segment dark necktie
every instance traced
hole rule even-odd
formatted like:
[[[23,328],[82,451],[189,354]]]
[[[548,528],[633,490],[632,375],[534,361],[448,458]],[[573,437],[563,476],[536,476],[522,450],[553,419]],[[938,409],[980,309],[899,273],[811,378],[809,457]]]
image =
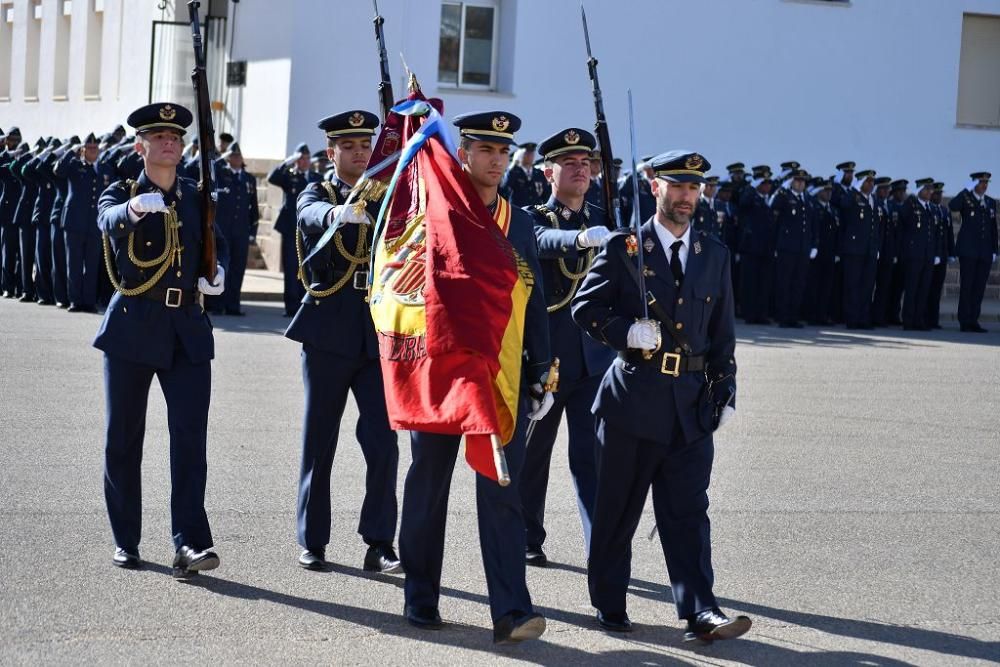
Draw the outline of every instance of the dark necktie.
[[[683,281],[683,270],[679,254],[680,249],[683,245],[683,241],[677,240],[670,246],[672,252],[670,260],[670,268],[675,280],[675,286],[679,287]]]

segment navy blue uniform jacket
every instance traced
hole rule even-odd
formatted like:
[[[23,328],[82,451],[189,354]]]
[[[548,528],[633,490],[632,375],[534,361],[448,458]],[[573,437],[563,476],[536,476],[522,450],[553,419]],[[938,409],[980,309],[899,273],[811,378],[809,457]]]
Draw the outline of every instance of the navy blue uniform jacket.
[[[623,261],[637,262],[637,257],[628,257],[624,249],[627,233],[615,233],[595,261],[572,303],[573,316],[579,326],[595,340],[619,352],[619,356],[603,376],[592,411],[617,429],[647,440],[670,443],[678,420],[687,443],[711,433],[712,404],[707,395],[706,381],[735,383],[736,367],[735,361],[734,306],[731,282],[729,251],[722,243],[709,235],[693,230],[683,284],[675,288],[665,249],[661,247],[651,219],[642,226],[643,242],[653,239],[653,249],[645,254],[646,266],[651,274],[646,277],[646,286],[676,323],[682,325],[694,355],[705,355],[706,372],[682,372],[678,378],[661,373],[660,364],[641,361],[641,354],[626,345],[629,327],[644,314],[639,289]],[[673,352],[678,346],[664,329],[662,348]]]
[[[992,255],[998,253],[998,221],[996,200],[984,194],[982,201],[977,200],[973,193],[966,189],[954,197],[949,203],[949,210],[960,213],[961,221],[957,238],[956,255],[962,257],[974,257],[992,260]]]
[[[172,265],[157,284],[157,288],[179,288],[185,292],[185,305],[177,308],[140,296],[125,297],[118,291],[112,297],[94,342],[95,347],[114,357],[163,369],[171,368],[176,346],[181,346],[192,364],[204,362],[214,358],[214,341],[209,317],[197,301],[187,302],[187,295],[195,291],[197,286],[202,234],[200,200],[195,182],[178,177],[171,192],[164,192],[151,182],[143,171],[139,176],[136,194],[161,192],[167,205],[174,203],[180,223],[180,242],[183,247],[180,266]],[[140,260],[146,261],[160,257],[165,246],[163,213],[147,214],[136,223],[130,221],[126,205],[132,196],[130,182],[118,181],[106,190],[100,199],[98,225],[110,238],[115,267],[124,288],[133,288],[145,282],[156,272],[156,267],[141,269],[130,260],[127,251],[129,234],[134,232],[134,252]],[[228,247],[216,224],[215,231],[218,262],[225,269],[228,265]]]

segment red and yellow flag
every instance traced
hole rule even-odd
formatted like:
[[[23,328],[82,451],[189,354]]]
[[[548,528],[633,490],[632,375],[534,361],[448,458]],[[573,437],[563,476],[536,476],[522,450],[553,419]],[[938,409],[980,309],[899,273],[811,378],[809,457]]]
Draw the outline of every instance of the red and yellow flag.
[[[374,251],[371,309],[379,344],[391,428],[465,435],[467,462],[479,473],[496,480],[490,436],[497,434],[504,445],[512,438],[516,421],[521,368],[524,315],[532,282],[522,277],[523,266],[505,235],[510,221],[510,205],[500,197],[495,215],[487,210],[454,156],[439,114],[426,105],[404,125],[405,146],[380,217],[380,234]]]

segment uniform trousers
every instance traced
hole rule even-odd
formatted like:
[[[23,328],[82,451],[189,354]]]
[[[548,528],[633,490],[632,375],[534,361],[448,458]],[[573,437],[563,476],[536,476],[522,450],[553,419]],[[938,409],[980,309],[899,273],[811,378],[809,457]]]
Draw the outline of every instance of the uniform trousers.
[[[211,382],[211,362],[191,363],[178,340],[171,368],[161,369],[104,354],[104,369],[106,404],[106,438],[104,488],[107,507],[116,546],[137,552],[141,535],[141,467],[149,390],[154,375],[159,382],[167,407],[171,480],[171,528],[175,549],[187,544],[197,550],[211,548],[213,541],[204,505],[207,476],[206,444]]]
[[[305,344],[301,353],[303,381],[305,389],[305,407],[297,516],[297,540],[305,549],[322,549],[329,543],[331,531],[331,475],[343,413],[349,393],[353,393],[360,413],[355,432],[366,463],[366,490],[360,513],[358,531],[368,545],[393,544],[397,518],[396,486],[398,462],[397,435],[389,428],[379,359],[344,357]]]
[[[607,614],[626,612],[626,596],[631,574],[632,541],[639,524],[648,493],[652,487],[654,513],[679,619],[718,607],[713,592],[714,577],[711,552],[708,490],[714,455],[713,437],[709,435],[686,444],[677,420],[670,444],[642,439],[598,420],[598,438],[601,444],[600,471],[591,550],[588,566],[588,580],[592,606]]]
[[[80,306],[96,306],[98,297],[98,272],[101,268],[102,240],[100,235],[93,233],[81,233],[66,231],[67,270],[67,289],[70,303]]]
[[[563,381],[554,396],[554,404],[544,418],[538,421],[527,444],[525,459],[525,468],[520,485],[520,493],[526,527],[526,544],[534,548],[541,547],[545,541],[544,516],[552,453],[564,411],[566,415],[568,434],[568,459],[582,525],[585,551],[589,549],[594,501],[597,485],[597,447],[594,416],[591,411],[601,376],[589,376],[573,381]]]
[[[960,324],[968,326],[977,324],[980,316],[982,303],[992,264],[990,257],[967,257],[960,257],[960,290],[958,310],[958,317]]]
[[[406,605],[438,607],[444,552],[445,531],[451,482],[462,436],[415,432],[410,433],[412,461],[405,481],[400,532],[400,557],[406,576],[404,592]],[[526,583],[524,516],[521,507],[519,484],[525,463],[525,401],[522,401],[517,432],[504,450],[511,479],[511,485],[502,488],[495,480],[476,474],[476,502],[480,543],[493,622],[512,612],[532,613],[533,609]]]
[[[36,246],[36,229],[30,221],[19,226],[20,270],[22,293],[33,300],[36,296],[34,275]]]
[[[52,224],[50,229],[52,261],[52,282],[54,299],[58,303],[69,304],[67,278],[67,260],[64,231],[56,224]]]

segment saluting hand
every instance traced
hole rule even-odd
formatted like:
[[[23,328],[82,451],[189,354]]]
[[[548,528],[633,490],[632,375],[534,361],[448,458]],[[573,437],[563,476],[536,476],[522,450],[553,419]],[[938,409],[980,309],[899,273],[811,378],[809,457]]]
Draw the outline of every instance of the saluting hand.
[[[579,233],[576,243],[581,248],[590,248],[600,246],[610,236],[610,232],[605,226],[595,226],[586,228]]]

